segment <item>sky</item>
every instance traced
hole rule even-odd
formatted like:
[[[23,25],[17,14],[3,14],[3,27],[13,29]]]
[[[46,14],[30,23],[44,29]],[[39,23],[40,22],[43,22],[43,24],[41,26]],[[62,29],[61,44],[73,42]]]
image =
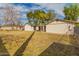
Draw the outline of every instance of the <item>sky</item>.
[[[60,19],[63,19],[65,17],[63,11],[63,10],[66,5],[71,5],[67,3],[35,3],[37,4],[33,3],[13,3],[11,4],[0,4],[0,20],[4,19],[3,18],[4,13],[2,12],[4,12],[3,9],[4,7],[5,9],[6,5],[9,5],[13,7],[17,10],[21,17],[18,19],[20,20],[24,23],[23,24],[27,22],[27,17],[26,16],[27,12],[32,11],[30,10],[34,10],[41,9],[46,11],[51,10],[53,11],[54,10],[57,16],[56,17]],[[2,22],[1,20],[0,23]]]

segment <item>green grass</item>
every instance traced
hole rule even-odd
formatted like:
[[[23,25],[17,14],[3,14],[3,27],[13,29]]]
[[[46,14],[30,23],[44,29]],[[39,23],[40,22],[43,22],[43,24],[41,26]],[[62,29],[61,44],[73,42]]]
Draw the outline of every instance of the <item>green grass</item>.
[[[29,42],[23,53],[23,55],[28,56],[26,55],[31,56],[29,55],[33,56],[32,55],[34,56],[39,55],[44,51],[51,45],[55,42],[67,45],[72,45],[72,43],[70,43],[74,41],[73,40],[71,36],[72,35],[65,35],[53,34],[42,32],[35,32],[35,33]],[[6,44],[4,45],[10,54],[11,55],[13,55],[17,50],[30,36],[33,32],[29,31],[0,31],[0,36],[2,39],[0,40],[4,41],[2,42]]]

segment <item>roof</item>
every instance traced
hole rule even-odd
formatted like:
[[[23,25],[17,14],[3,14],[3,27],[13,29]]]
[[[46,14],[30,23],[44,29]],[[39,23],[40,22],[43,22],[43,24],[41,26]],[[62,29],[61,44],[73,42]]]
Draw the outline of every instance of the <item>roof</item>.
[[[78,21],[66,20],[60,20],[63,22],[71,23],[76,24],[74,23],[79,23]]]
[[[0,27],[12,27],[12,25],[3,25],[1,26]],[[22,25],[13,25],[13,27],[25,27]]]
[[[54,21],[50,23],[47,25],[51,25],[62,24],[74,24],[68,21]]]
[[[57,21],[53,21],[46,25],[48,25],[51,24],[49,25],[60,23],[58,24],[64,23],[68,23],[72,24],[79,23],[78,21],[74,21],[70,20],[72,21],[68,20],[55,20]],[[25,26],[27,25],[32,26],[30,25],[29,25],[27,22]]]

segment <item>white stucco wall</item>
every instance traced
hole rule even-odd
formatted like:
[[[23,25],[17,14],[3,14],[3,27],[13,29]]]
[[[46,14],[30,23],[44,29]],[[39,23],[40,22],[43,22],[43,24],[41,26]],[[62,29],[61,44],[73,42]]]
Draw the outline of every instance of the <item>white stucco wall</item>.
[[[34,31],[33,28],[32,26],[31,28],[31,26],[27,24],[26,26],[25,24],[25,31]]]
[[[12,27],[1,27],[0,29],[3,30],[12,30]]]
[[[75,25],[64,22],[59,21],[55,21],[47,25],[46,26],[46,32],[50,33],[63,34],[67,34],[65,33],[69,34],[73,34],[74,32],[74,26]],[[25,25],[25,31],[35,31],[32,29],[34,28],[29,25]],[[70,25],[70,30],[71,30],[70,32],[68,28],[69,28]]]
[[[67,34],[65,33],[69,34],[73,34],[74,32],[74,25],[72,24],[67,23],[58,21],[54,21],[56,22],[53,22],[47,25],[46,28],[46,32],[51,33],[63,34]],[[68,29],[70,25],[70,32]]]

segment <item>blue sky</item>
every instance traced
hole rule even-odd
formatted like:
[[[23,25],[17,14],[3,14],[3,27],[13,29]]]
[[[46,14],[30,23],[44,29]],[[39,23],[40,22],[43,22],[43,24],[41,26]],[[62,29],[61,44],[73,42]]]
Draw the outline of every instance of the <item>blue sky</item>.
[[[18,19],[20,20],[24,23],[28,22],[27,21],[26,13],[32,10],[41,9],[46,11],[49,10],[54,10],[57,15],[57,18],[63,19],[65,17],[63,12],[64,6],[68,5],[70,4],[62,3],[36,3],[38,4],[30,3],[14,3],[10,4],[7,4],[12,6],[19,11],[17,12],[22,16]],[[6,4],[0,4],[0,19],[4,19],[1,17],[3,17],[3,13],[1,12],[3,12],[2,8],[6,6]],[[0,22],[1,24],[1,20]]]

